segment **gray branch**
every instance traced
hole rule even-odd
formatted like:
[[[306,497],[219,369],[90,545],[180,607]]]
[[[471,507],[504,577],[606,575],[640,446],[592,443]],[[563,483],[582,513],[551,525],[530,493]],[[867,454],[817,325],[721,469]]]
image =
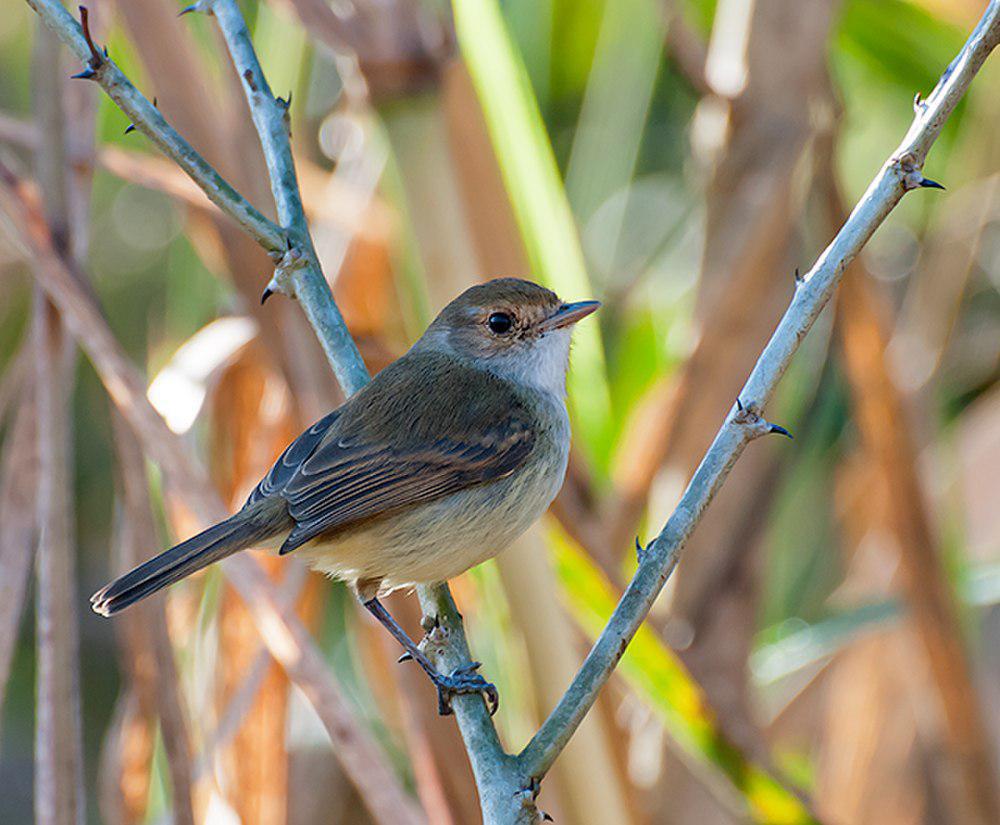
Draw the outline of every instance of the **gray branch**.
[[[921,171],[929,150],[984,61],[1000,40],[1000,0],[992,0],[975,30],[926,101],[915,101],[915,118],[905,138],[884,165],[844,225],[805,277],[796,282],[795,296],[754,367],[731,410],[665,526],[641,555],[639,566],[616,609],[564,696],[519,757],[528,773],[538,779],[547,772],[593,704],[680,558],[682,548],[749,441],[769,430],[759,413],[774,391],[805,335],[834,293],[844,271],[907,191],[936,184],[923,178]]]
[[[290,103],[274,97],[255,53],[248,28],[235,0],[205,0],[196,7],[215,16],[241,81],[264,154],[279,219],[286,237],[286,243],[274,277],[268,287],[269,292],[281,292],[298,299],[315,331],[338,380],[347,395],[353,394],[369,381],[370,377],[322,272],[310,235],[298,184],[289,136],[288,113]]]

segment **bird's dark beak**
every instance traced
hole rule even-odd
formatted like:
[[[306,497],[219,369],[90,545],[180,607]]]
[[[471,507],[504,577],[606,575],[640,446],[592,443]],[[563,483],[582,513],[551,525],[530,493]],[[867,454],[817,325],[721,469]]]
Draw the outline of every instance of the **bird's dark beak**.
[[[599,301],[589,300],[563,304],[551,315],[540,324],[540,331],[545,332],[566,327],[574,324],[595,311],[602,305]]]

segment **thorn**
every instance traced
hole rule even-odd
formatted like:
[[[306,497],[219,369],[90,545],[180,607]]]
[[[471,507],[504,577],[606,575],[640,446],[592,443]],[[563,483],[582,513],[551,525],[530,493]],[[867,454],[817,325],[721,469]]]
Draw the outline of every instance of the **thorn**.
[[[541,814],[542,821],[554,822],[554,819],[549,813],[542,811]]]
[[[397,659],[397,663],[402,663],[413,660],[413,656],[408,652],[405,652]]]
[[[804,281],[804,279],[800,272],[800,268],[796,267],[794,273],[794,277],[796,284],[802,284]]]
[[[941,184],[937,182],[930,179],[925,178],[921,178],[918,184],[919,187],[924,188],[933,188],[943,190],[946,188]]]
[[[743,412],[744,408],[740,398],[739,399],[739,395],[736,400],[736,402],[737,408],[739,412]]]
[[[915,93],[913,100],[913,109],[915,113],[919,113],[922,108],[923,104],[921,94],[919,91]]]
[[[790,439],[794,440],[793,435],[785,428],[775,424],[769,424],[769,432],[778,434],[783,435]]]
[[[197,12],[198,10],[198,3],[194,3],[190,5],[185,7],[179,12],[177,16],[180,17],[190,13]]]
[[[86,80],[93,79],[96,75],[96,71],[88,65],[81,71],[70,76],[70,79],[77,79]]]
[[[263,306],[271,295],[274,294],[274,289],[273,291],[269,285],[263,292],[260,301],[261,305]]]

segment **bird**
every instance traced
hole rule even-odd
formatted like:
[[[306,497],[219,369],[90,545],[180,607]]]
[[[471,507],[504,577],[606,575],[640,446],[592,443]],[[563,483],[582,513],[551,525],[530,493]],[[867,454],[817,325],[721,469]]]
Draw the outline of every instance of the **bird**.
[[[543,514],[564,482],[572,434],[565,401],[572,326],[601,306],[593,300],[565,303],[550,289],[519,278],[500,278],[470,287],[446,305],[411,348],[337,408],[305,430],[286,448],[237,513],[149,560],[105,586],[90,598],[94,611],[107,617],[223,558],[250,547],[297,553],[311,568],[348,583],[362,604],[397,640],[437,687],[440,713],[450,713],[452,695],[481,692],[493,714],[499,701],[495,687],[476,672],[479,663],[440,673],[381,603],[383,595],[398,589],[443,582],[498,554]]]

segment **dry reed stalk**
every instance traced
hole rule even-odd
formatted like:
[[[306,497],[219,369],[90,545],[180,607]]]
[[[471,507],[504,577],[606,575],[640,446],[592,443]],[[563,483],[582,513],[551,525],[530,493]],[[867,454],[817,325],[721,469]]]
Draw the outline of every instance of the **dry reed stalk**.
[[[931,677],[941,703],[948,757],[960,777],[950,807],[969,805],[968,822],[1000,822],[1000,802],[992,752],[966,652],[961,625],[918,469],[918,455],[911,429],[911,416],[888,362],[890,320],[883,302],[862,260],[857,260],[845,272],[838,299],[837,326],[845,369],[863,447],[877,475],[876,483],[884,493],[886,507],[881,526],[890,532],[899,555],[901,587],[913,613],[916,631],[928,657]],[[848,212],[835,175],[833,151],[836,129],[819,143],[819,178],[825,213],[830,226],[840,225]]]
[[[278,378],[265,367],[258,345],[245,347],[216,379],[210,399],[211,443],[209,451],[212,474],[229,507],[238,507],[254,483],[262,476],[295,434],[289,416],[290,408]],[[222,752],[228,778],[224,785],[230,803],[244,825],[282,825],[286,820],[288,788],[288,755],[286,747],[287,711],[290,685],[286,673],[272,661],[260,678],[260,684],[230,744]],[[216,668],[219,707],[223,709],[239,690],[256,657],[258,635],[251,613],[228,584],[223,591],[218,617],[219,647]],[[287,565],[275,557],[261,557],[260,564],[274,582],[279,580]]]
[[[38,825],[78,825],[84,817],[82,734],[79,689],[77,614],[78,595],[76,585],[70,485],[71,437],[69,410],[73,362],[55,310],[39,293],[35,313],[33,347],[36,356],[37,442],[39,473],[35,499],[38,537],[36,556],[36,662],[35,812]]]
[[[992,753],[971,672],[957,610],[928,510],[904,407],[885,360],[888,337],[872,287],[858,266],[847,272],[840,292],[838,320],[846,370],[852,393],[855,413],[865,448],[880,475],[887,498],[887,523],[899,553],[901,585],[930,665],[930,671],[941,704],[948,755],[957,765],[962,778],[958,796],[951,806],[970,804],[963,821],[989,823],[1000,821]]]
[[[825,820],[835,825],[863,822],[884,822],[888,825],[915,825],[926,820],[931,789],[920,775],[920,745],[918,734],[920,697],[929,690],[927,673],[911,626],[888,627],[859,639],[838,654],[816,678],[817,687],[809,703],[814,727],[810,739],[818,743],[816,803]],[[885,530],[888,501],[884,481],[864,449],[854,449],[836,469],[833,510],[836,519],[847,571],[836,598],[855,600],[883,599],[891,586],[892,562],[885,557],[889,546]]]
[[[700,102],[693,129],[696,154],[712,165],[707,190],[707,222],[696,313],[699,329],[694,349],[674,379],[656,384],[640,413],[647,428],[635,427],[617,464],[616,479],[625,492],[612,511],[611,542],[621,548],[628,546],[657,481],[668,499],[652,505],[654,523],[661,520],[654,510],[671,507],[695,469],[720,420],[733,403],[732,390],[752,368],[759,348],[766,342],[795,285],[791,275],[798,215],[794,176],[815,129],[815,101],[825,90],[825,49],[835,4],[829,0],[786,1],[749,7],[724,1],[716,14],[705,73],[713,93]],[[759,589],[759,546],[747,528],[761,529],[777,486],[763,482],[774,474],[783,444],[763,443],[742,457],[713,503],[711,516],[699,526],[675,581],[664,631],[669,639],[681,641],[683,662],[705,691],[723,729],[738,746],[768,764],[766,744],[752,713],[747,670]],[[723,81],[742,72],[742,83],[732,87]]]
[[[25,604],[37,533],[34,508],[32,502],[37,483],[36,410],[33,387],[34,375],[30,372],[25,378],[13,420],[9,425],[0,459],[0,540],[0,568],[4,571],[0,579],[0,709],[4,706],[4,698],[19,633],[21,615]]]
[[[75,379],[76,352],[57,311],[40,288],[36,288],[31,343],[35,368],[36,437],[38,470],[35,504],[37,537],[36,558],[36,709],[34,798],[37,825],[76,825],[84,820],[86,805],[83,781],[82,723],[79,687],[79,651],[73,497],[73,436],[70,406]],[[42,134],[34,155],[46,220],[52,228],[55,245],[66,254],[71,254],[70,185],[66,160],[66,131],[60,44],[56,35],[39,25],[34,48],[32,71],[33,97]]]
[[[170,808],[176,825],[193,825],[194,815],[191,748],[185,709],[165,613],[166,595],[160,594],[148,599],[124,617],[121,623],[121,636],[125,652],[124,667],[136,696],[138,713],[149,720],[158,719],[170,778]],[[119,496],[122,504],[117,567],[122,571],[130,569],[146,558],[149,546],[155,546],[158,533],[150,506],[145,460],[140,446],[120,415],[112,413],[119,478]]]
[[[106,825],[137,825],[145,820],[150,789],[151,769],[155,745],[155,717],[146,714],[140,709],[136,691],[132,686],[128,686],[118,695],[110,722],[105,731],[98,768],[95,792],[102,822]]]

